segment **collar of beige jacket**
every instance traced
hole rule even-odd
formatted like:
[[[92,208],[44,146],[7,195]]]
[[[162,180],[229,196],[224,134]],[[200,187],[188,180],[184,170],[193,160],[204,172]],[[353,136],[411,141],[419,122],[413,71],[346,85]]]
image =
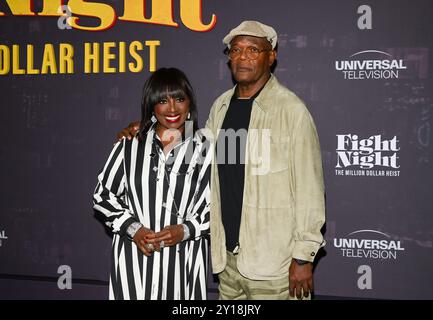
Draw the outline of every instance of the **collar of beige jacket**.
[[[278,84],[278,82],[276,78],[272,73],[271,76],[260,93],[253,102],[256,102],[260,109],[261,109],[265,112],[268,112],[267,111],[270,106],[269,101],[271,100],[274,93],[274,89]],[[230,103],[230,101],[235,92],[236,88],[236,86],[235,85],[228,93],[224,98],[222,103],[219,108],[219,112],[225,105],[227,107]]]

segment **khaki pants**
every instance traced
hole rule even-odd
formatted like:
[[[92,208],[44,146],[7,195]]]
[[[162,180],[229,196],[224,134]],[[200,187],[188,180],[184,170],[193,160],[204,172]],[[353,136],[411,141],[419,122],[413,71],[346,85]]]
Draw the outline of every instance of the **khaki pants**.
[[[298,300],[289,296],[289,283],[288,276],[284,278],[275,280],[253,280],[246,278],[239,273],[236,266],[236,262],[237,256],[230,252],[227,252],[227,264],[225,270],[219,274],[219,299],[222,300]],[[311,296],[306,297],[302,299],[310,300]]]

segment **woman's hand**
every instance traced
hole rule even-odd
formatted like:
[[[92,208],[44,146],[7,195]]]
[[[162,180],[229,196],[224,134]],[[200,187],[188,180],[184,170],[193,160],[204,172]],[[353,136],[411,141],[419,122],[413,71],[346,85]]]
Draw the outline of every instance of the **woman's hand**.
[[[184,233],[182,224],[178,225],[171,225],[167,226],[159,232],[155,233],[148,238],[148,241],[158,248],[158,250],[167,247],[173,246],[177,244],[183,240]]]
[[[150,242],[149,241],[149,237],[153,238],[155,234],[155,232],[147,228],[143,227],[141,227],[135,234],[133,238],[133,241],[144,255],[149,256],[156,250],[159,251],[159,243],[157,246]]]

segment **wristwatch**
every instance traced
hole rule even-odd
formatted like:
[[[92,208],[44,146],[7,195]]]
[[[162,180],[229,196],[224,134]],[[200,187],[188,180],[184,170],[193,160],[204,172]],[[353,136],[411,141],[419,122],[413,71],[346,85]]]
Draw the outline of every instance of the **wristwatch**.
[[[140,222],[132,222],[128,227],[126,231],[128,237],[132,242],[134,235],[135,237],[136,232],[143,226]]]
[[[299,265],[304,265],[308,263],[310,263],[310,261],[302,260],[303,259],[298,259],[294,258],[293,260]]]

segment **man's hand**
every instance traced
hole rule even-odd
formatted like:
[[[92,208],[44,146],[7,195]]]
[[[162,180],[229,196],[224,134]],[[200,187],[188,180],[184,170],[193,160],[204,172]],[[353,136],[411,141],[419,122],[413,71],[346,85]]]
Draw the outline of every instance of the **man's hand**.
[[[135,135],[138,131],[140,126],[140,122],[138,120],[137,122],[133,122],[128,125],[128,126],[118,133],[117,134],[117,138],[119,141],[124,137],[125,137],[129,140],[131,140]]]
[[[167,226],[162,230],[159,232],[155,233],[149,237],[148,241],[152,243],[156,248],[157,246],[161,248],[166,247],[173,246],[182,241],[184,234],[183,227],[180,223],[180,225],[171,225]]]
[[[295,293],[298,299],[302,299],[302,292],[304,297],[308,297],[313,291],[313,264],[309,262],[303,265],[299,265],[293,258],[289,268],[289,293],[291,297],[295,297]]]
[[[152,251],[158,250],[159,252],[159,246],[160,245],[156,246],[150,243],[148,239],[156,233],[148,228],[142,227],[134,234],[133,241],[144,255],[149,256],[154,252]]]

